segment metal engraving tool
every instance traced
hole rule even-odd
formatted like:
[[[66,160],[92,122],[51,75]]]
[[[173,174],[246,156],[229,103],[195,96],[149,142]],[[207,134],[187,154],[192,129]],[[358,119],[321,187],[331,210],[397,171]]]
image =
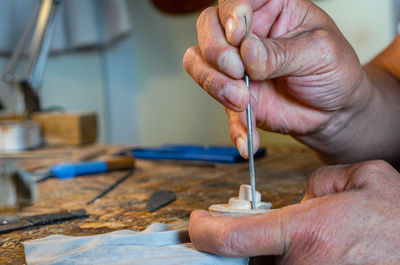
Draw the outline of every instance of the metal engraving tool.
[[[256,209],[257,207],[255,197],[256,199],[255,178],[254,160],[253,151],[253,141],[252,122],[251,105],[251,101],[249,98],[249,102],[246,111],[247,118],[248,140],[248,151],[249,161],[250,179],[251,183],[252,205],[252,209]],[[244,79],[246,84],[248,88],[250,94],[250,87],[249,76],[245,72]],[[244,18],[246,26],[246,30],[247,28],[247,20],[246,15]]]
[[[255,172],[254,165],[253,146],[253,142],[252,121],[251,106],[250,99],[246,110],[247,119],[248,137],[248,153],[249,159],[250,179],[251,184],[252,204],[252,209],[256,209],[257,208],[256,204],[256,200],[254,200],[255,196]],[[250,89],[249,78],[247,74],[245,74],[245,80],[246,84],[250,91]]]

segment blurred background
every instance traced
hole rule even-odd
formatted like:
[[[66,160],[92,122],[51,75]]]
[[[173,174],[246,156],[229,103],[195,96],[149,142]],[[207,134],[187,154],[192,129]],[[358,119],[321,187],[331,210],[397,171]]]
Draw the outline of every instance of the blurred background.
[[[199,12],[177,15],[170,15],[157,9],[150,0],[108,0],[109,4],[113,2],[118,3],[119,8],[117,15],[123,14],[122,28],[118,38],[96,48],[96,44],[78,49],[67,49],[68,52],[57,51],[48,59],[42,85],[39,94],[43,108],[54,106],[60,107],[68,111],[94,111],[98,114],[99,134],[98,140],[104,143],[146,145],[156,145],[164,143],[223,144],[231,144],[227,119],[223,107],[210,97],[187,75],[182,66],[182,58],[187,48],[197,43],[195,25]],[[390,43],[396,34],[400,4],[398,0],[322,0],[315,2],[331,16],[358,53],[362,63],[366,63]],[[8,29],[3,22],[0,31],[10,32],[10,24],[21,29],[29,21],[29,16],[11,16],[10,9],[0,8],[0,17],[9,20]],[[0,86],[0,98],[6,111],[15,111],[16,107],[14,89],[1,81]],[[261,132],[261,144],[279,144],[298,145],[290,137],[269,133]],[[3,50],[0,60],[0,69],[4,69],[10,54]],[[5,39],[13,34],[7,33],[0,36]],[[95,2],[89,0],[77,2]]]

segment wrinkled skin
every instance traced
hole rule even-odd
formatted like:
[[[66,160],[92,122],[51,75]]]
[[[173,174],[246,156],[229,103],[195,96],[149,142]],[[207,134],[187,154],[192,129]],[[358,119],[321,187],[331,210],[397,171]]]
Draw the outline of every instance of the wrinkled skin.
[[[304,199],[300,204],[293,205],[262,215],[236,218],[226,217],[211,217],[206,211],[196,210],[191,215],[189,231],[192,242],[200,250],[227,256],[240,257],[264,255],[280,255],[280,264],[305,264],[309,265],[318,264],[400,264],[400,174],[384,161],[373,161],[353,165],[324,167],[314,172],[310,178]]]
[[[184,68],[202,88],[227,108],[231,137],[243,157],[248,157],[246,120],[244,110],[251,99],[256,126],[266,130],[290,134],[316,151],[325,162],[332,163],[347,163],[376,159],[384,159],[394,164],[399,162],[400,144],[398,133],[400,129],[400,87],[399,83],[400,71],[400,38],[396,39],[388,49],[367,66],[362,68],[355,52],[326,13],[307,0],[220,0],[218,7],[211,7],[202,12],[197,23],[198,38],[199,44],[188,49],[184,57]],[[267,214],[233,219],[228,217],[211,217],[206,211],[196,210],[191,215],[189,232],[192,241],[199,250],[235,257],[264,255],[278,255],[282,264],[400,264],[400,175],[390,165],[382,161],[373,161],[353,165],[325,167],[317,171],[311,176],[304,200],[299,204],[286,207]],[[252,80],[250,94],[242,79],[246,70]],[[259,145],[259,135],[255,133],[255,151]]]
[[[354,51],[333,22],[323,11],[309,1],[301,0],[260,0],[256,1],[240,0],[221,0],[218,7],[211,7],[202,12],[197,23],[197,27],[199,44],[188,49],[184,57],[184,67],[194,80],[213,97],[227,107],[230,124],[231,138],[243,156],[248,158],[245,110],[250,97],[257,126],[262,129],[304,137],[318,133],[322,131],[333,135],[343,127],[354,114],[364,107],[371,94],[368,86],[361,86],[365,78],[365,74]],[[245,84],[242,80],[245,68],[251,79],[251,97]],[[255,133],[255,151],[259,144],[259,135]],[[244,16],[247,21],[247,30]]]

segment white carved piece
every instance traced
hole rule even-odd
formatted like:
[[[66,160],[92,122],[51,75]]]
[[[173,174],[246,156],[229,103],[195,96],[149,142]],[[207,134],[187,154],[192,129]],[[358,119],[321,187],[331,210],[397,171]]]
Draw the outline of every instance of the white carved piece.
[[[273,210],[270,209],[272,205],[271,203],[263,202],[261,200],[261,193],[256,190],[256,199],[255,197],[256,205],[256,209],[252,209],[252,201],[251,186],[244,184],[240,186],[239,195],[238,197],[234,197],[230,198],[228,204],[219,204],[211,205],[208,210],[212,216],[227,216],[236,217],[252,215],[257,214],[261,214],[266,213]]]

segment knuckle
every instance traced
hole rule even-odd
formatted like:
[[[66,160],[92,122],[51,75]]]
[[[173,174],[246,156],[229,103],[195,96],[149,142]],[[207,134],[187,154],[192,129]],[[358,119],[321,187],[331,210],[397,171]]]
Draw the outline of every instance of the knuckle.
[[[204,57],[211,61],[216,61],[220,60],[217,58],[219,57],[218,52],[219,54],[217,47],[216,47],[213,45],[205,45],[207,46],[203,47],[203,53]]]
[[[313,172],[312,173],[309,178],[308,181],[307,186],[306,193],[312,196],[314,196],[315,192],[314,190],[315,188],[315,184],[317,181],[322,172],[326,170],[328,168],[326,167],[322,167],[320,168],[319,168]]]
[[[370,161],[360,163],[355,166],[355,170],[353,176],[357,183],[362,183],[363,185],[367,185],[373,183],[375,188],[387,185],[390,181],[390,179],[394,177],[396,171],[390,164],[385,161],[381,160],[376,160]]]
[[[266,45],[268,54],[269,60],[267,60],[268,67],[266,68],[273,72],[280,72],[287,66],[287,62],[290,62],[291,60],[292,59],[288,58],[291,54],[286,51],[284,47],[280,43],[273,40],[269,43],[271,44],[267,46]]]
[[[212,71],[206,71],[202,73],[201,73],[199,77],[199,84],[208,92],[213,95],[215,92],[216,88],[215,77],[215,73]]]
[[[347,166],[343,165],[332,165],[330,166],[325,166],[321,167],[313,172],[309,178],[307,188],[307,193],[309,193],[309,195],[316,195],[320,189],[320,184],[324,182],[325,177],[328,175],[333,177],[337,175],[338,170],[344,169]]]
[[[209,17],[217,14],[216,7],[209,7],[202,11],[196,23],[196,26],[197,30],[207,21]]]
[[[226,21],[230,14],[231,1],[227,1],[219,0],[218,3],[219,11],[219,15],[222,21]]]
[[[383,160],[372,160],[374,161],[370,161],[361,163],[359,169],[363,172],[380,172],[393,169],[392,168],[392,166],[390,164]]]
[[[218,14],[217,9],[217,7],[213,6],[206,8],[203,12],[205,16],[214,16]]]
[[[317,29],[312,32],[312,39],[315,41],[316,49],[318,49],[323,58],[329,62],[337,62],[338,56],[339,58],[342,53],[341,48],[337,39],[334,34],[324,29]]]
[[[309,182],[312,183],[314,183],[323,173],[333,167],[331,166],[324,166],[322,167],[321,167],[314,171],[309,178]]]
[[[183,65],[185,70],[190,74],[192,73],[192,69],[193,65],[192,60],[193,62],[193,55],[195,51],[195,46],[191,46],[193,47],[188,48],[185,53],[183,57]]]

